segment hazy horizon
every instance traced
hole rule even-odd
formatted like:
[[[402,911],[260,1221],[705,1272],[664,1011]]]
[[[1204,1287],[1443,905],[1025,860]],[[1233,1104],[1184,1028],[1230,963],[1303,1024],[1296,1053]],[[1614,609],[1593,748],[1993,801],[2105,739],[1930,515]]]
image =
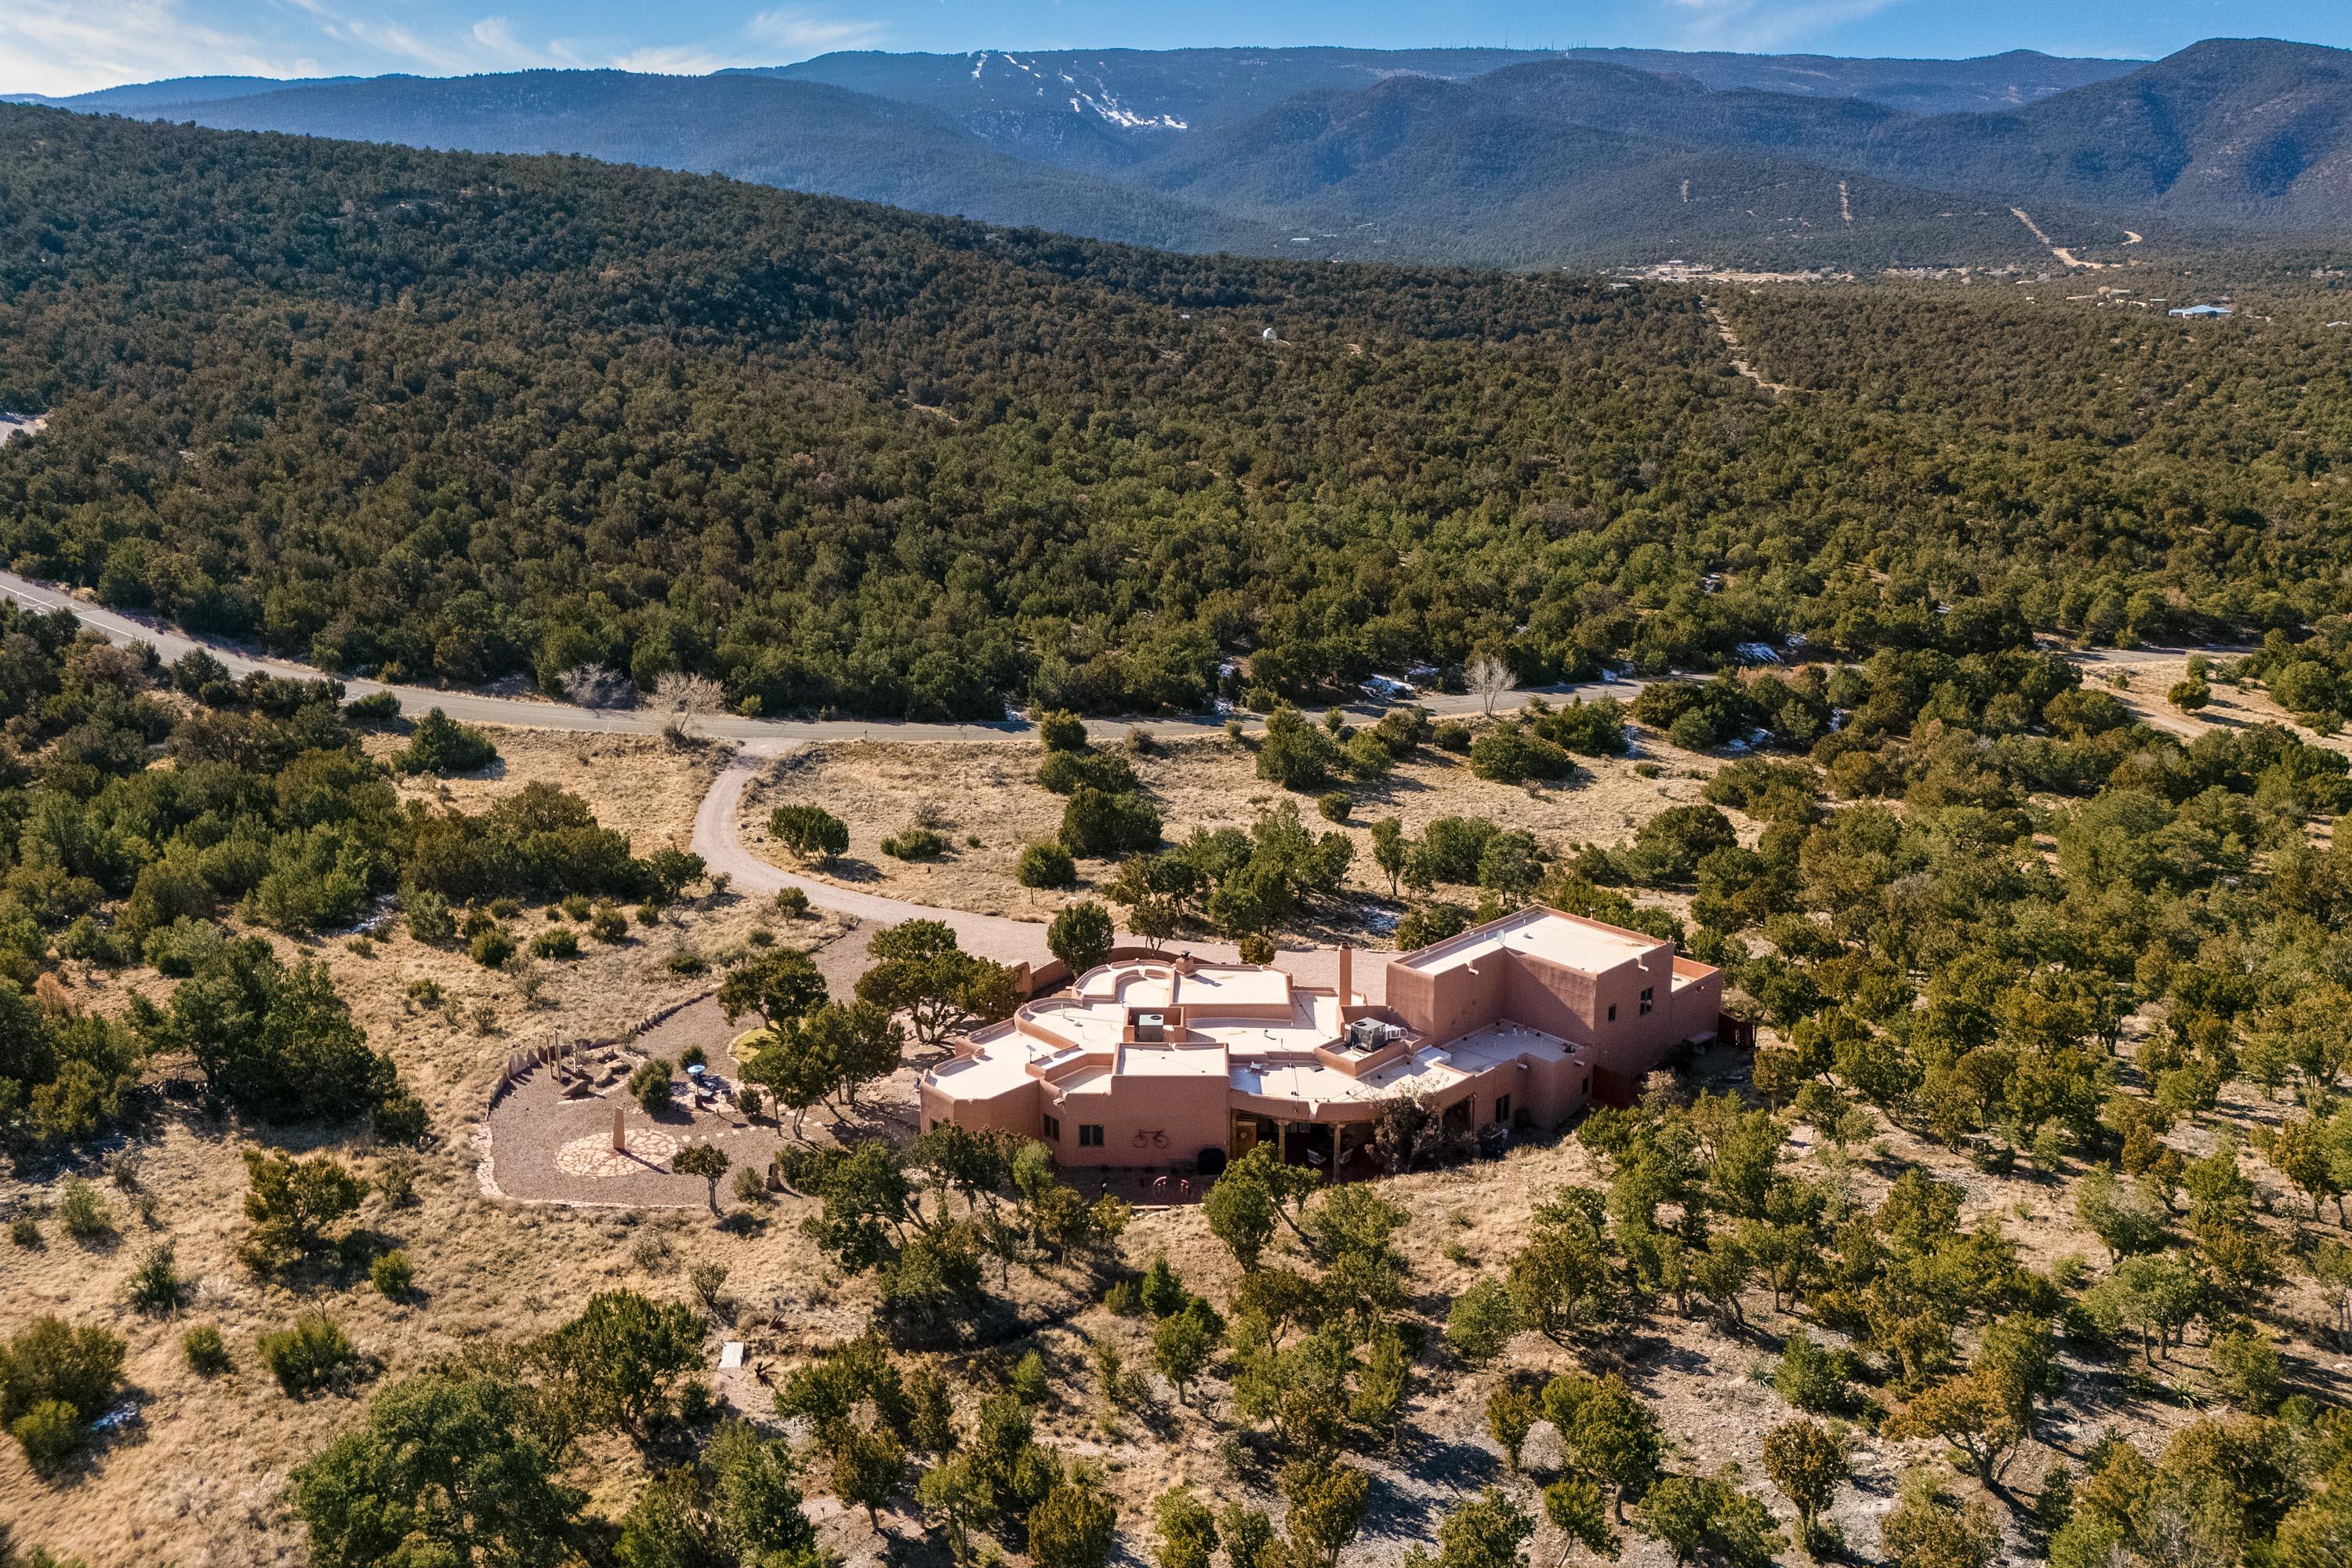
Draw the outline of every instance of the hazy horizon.
[[[260,8],[232,0],[19,0],[0,12],[0,92],[67,96],[122,84],[190,76],[456,76],[536,68],[617,68],[685,75],[789,62],[842,49],[941,53],[1231,47],[1632,48],[1820,54],[1848,58],[1969,58],[2029,48],[2057,57],[2155,58],[2210,37],[2274,37],[2336,47],[2352,47],[2352,9],[2330,0],[2088,0],[2063,7],[2001,0],[1960,8],[1913,0],[1612,0],[1562,8],[1525,0],[1478,0],[1461,5],[1318,0],[1246,6],[1226,0],[1145,12],[1099,0],[1010,0],[957,10],[915,0],[846,0],[815,6],[647,5],[623,0],[291,0]]]

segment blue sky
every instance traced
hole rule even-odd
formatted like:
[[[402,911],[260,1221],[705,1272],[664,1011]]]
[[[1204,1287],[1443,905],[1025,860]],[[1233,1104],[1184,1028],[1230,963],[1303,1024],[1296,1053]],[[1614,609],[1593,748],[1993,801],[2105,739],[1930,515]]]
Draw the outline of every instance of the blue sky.
[[[1969,56],[2025,46],[2053,53],[2152,57],[2211,36],[2271,36],[2352,47],[2352,4],[2345,0],[793,0],[774,4],[640,0],[0,0],[0,91],[75,92],[126,81],[211,73],[306,76],[398,71],[440,75],[548,66],[605,66],[692,74],[733,65],[781,63],[842,47],[960,51],[976,48],[1244,44],[1635,46],[1870,55]]]

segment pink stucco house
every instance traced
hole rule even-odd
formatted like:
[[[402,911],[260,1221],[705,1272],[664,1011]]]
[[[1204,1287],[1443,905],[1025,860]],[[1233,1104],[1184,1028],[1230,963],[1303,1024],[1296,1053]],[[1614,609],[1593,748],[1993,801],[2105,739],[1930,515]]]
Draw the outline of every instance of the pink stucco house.
[[[1276,1142],[1286,1158],[1347,1175],[1368,1172],[1363,1150],[1385,1099],[1421,1098],[1463,1132],[1489,1123],[1553,1128],[1594,1100],[1619,1102],[1681,1042],[1713,1037],[1721,1005],[1721,973],[1648,935],[1538,906],[1387,961],[1386,1005],[1365,1005],[1350,984],[1352,953],[1342,950],[1336,988],[1304,987],[1276,968],[1167,956],[1116,961],[1080,976],[1066,993],[1028,1002],[1012,1018],[973,1032],[919,1083],[922,1122],[1003,1131],[1045,1141],[1066,1166],[1217,1170],[1260,1142]]]

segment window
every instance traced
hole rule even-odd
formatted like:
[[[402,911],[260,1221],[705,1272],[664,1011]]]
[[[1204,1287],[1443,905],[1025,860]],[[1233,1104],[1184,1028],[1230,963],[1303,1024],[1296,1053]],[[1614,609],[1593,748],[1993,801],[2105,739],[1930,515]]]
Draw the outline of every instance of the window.
[[[1493,1121],[1507,1125],[1511,1120],[1512,1105],[1511,1095],[1506,1094],[1496,1098]]]
[[[1640,1010],[1641,1015],[1647,1015],[1653,1011],[1654,987],[1645,987],[1641,991]]]
[[[1057,1142],[1061,1141],[1061,1128],[1057,1118],[1047,1114],[1043,1120],[1045,1138],[1048,1141]]]
[[[1618,1009],[1616,1005],[1612,1004],[1607,1007],[1607,1020],[1612,1022],[1616,1020]]]
[[[1080,1147],[1101,1147],[1104,1143],[1104,1128],[1098,1124],[1080,1124],[1078,1131]]]

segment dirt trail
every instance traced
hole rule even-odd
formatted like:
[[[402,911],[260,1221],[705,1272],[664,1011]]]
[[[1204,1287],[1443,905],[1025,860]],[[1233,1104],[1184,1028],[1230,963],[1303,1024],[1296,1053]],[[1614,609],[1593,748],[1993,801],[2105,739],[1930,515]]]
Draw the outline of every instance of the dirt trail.
[[[1045,923],[908,902],[800,876],[761,859],[742,844],[739,814],[746,791],[760,772],[791,747],[772,742],[744,746],[714,781],[697,815],[690,846],[711,871],[726,874],[734,888],[769,895],[788,887],[803,890],[813,906],[858,919],[866,928],[837,942],[836,961],[861,967],[872,931],[918,919],[941,921],[955,931],[960,946],[1001,963],[1040,966],[1052,961]],[[1279,952],[1276,963],[1305,984],[1335,984],[1339,962],[1334,949],[1316,947]],[[1380,959],[1370,958],[1354,967],[1353,988],[1370,1000],[1379,1001],[1384,993]],[[1237,948],[1220,942],[1186,940],[1171,946],[1203,958],[1237,960]]]
[[[1702,296],[1703,307],[1732,356],[1730,363],[1737,373],[1776,396],[1801,392],[1804,390],[1765,379],[1747,360],[1743,346],[1720,307],[1710,299]]]
[[[2069,247],[2058,246],[2023,208],[2012,206],[2010,210],[2029,230],[2041,244],[2049,249],[2053,258],[2071,269],[2098,270],[2106,268],[2110,264],[2077,258]],[[2135,235],[2131,242],[2137,242]]]
[[[1851,225],[1855,221],[1851,205],[1849,184],[1845,179],[1838,182],[1838,192],[1840,199],[1842,218],[1844,223]]]

